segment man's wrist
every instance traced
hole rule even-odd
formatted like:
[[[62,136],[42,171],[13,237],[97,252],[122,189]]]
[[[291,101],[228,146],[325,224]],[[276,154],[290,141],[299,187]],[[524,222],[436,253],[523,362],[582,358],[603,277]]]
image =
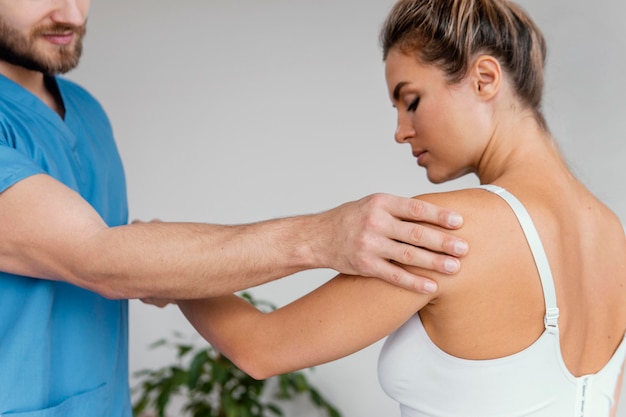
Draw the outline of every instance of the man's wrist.
[[[300,271],[309,269],[329,267],[322,255],[324,252],[323,248],[324,244],[320,241],[320,237],[324,235],[322,223],[319,219],[317,215],[302,215],[280,219],[275,221],[276,231],[274,238],[280,248],[278,256],[282,257],[284,262],[284,266]]]

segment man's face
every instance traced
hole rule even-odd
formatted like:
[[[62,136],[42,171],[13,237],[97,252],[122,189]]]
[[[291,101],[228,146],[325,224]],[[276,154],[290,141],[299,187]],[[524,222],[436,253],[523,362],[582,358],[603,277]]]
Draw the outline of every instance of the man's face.
[[[67,1],[49,0],[0,0],[0,60],[31,70],[49,74],[66,73],[77,66],[82,52],[82,40],[86,31],[86,17],[89,6],[89,0],[71,0]]]

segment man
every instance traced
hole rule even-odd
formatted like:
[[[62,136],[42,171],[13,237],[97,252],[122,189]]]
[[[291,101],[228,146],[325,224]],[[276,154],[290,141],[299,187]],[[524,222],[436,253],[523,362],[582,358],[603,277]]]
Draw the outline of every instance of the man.
[[[467,245],[453,237],[405,220],[417,220],[455,229],[462,221],[457,214],[416,201],[387,195],[373,195],[319,214],[282,219],[241,226],[181,223],[127,223],[127,205],[123,171],[106,114],[94,98],[79,86],[54,74],[65,73],[78,65],[90,0],[0,0],[0,415],[57,416],[130,416],[127,359],[127,302],[129,298],[164,299],[193,299],[230,293],[310,268],[332,268],[345,273],[375,276],[418,291],[433,292],[433,282],[409,274],[395,263],[405,263],[452,273],[460,267],[457,259],[440,253],[461,256],[467,251]]]

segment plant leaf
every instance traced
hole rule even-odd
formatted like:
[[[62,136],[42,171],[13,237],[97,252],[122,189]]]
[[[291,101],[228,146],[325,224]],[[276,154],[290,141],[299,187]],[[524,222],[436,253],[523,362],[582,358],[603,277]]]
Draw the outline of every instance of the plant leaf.
[[[202,350],[197,352],[190,363],[188,370],[188,376],[187,385],[190,390],[193,390],[197,385],[198,380],[203,373],[204,367],[206,363],[210,361],[209,355],[206,350]]]
[[[184,357],[187,353],[193,350],[193,346],[189,345],[179,345],[181,344],[177,345],[178,351],[178,356],[176,357],[180,358]]]
[[[168,343],[167,339],[163,338],[154,342],[147,347],[151,350],[162,346],[169,344]]]

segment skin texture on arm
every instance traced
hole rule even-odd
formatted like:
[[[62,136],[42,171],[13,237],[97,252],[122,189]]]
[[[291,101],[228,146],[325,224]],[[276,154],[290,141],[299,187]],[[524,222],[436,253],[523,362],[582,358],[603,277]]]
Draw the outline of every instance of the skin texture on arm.
[[[442,284],[436,294],[424,295],[398,288],[380,280],[340,275],[295,301],[275,311],[268,313],[261,312],[244,300],[233,295],[203,300],[187,300],[178,302],[179,307],[189,321],[204,338],[248,374],[259,379],[336,360],[363,349],[390,334],[430,302],[435,302],[452,288],[464,285],[468,271],[464,267],[454,280],[446,280],[443,275],[423,270],[419,272]],[[467,239],[468,224],[458,234]],[[418,272],[415,268],[406,267],[409,271]],[[433,197],[424,196],[426,201]]]
[[[282,219],[240,226],[224,226],[196,223],[141,223],[109,228],[88,203],[73,191],[46,175],[35,175],[19,182],[0,194],[0,269],[6,272],[38,278],[66,281],[111,298],[158,298],[177,299],[202,298],[231,293],[309,268],[328,267],[344,272],[379,276],[394,283],[423,291],[426,280],[415,280],[415,276],[384,259],[391,259],[405,263],[416,263],[443,270],[450,258],[397,242],[403,240],[441,252],[454,250],[456,239],[439,232],[428,234],[422,226],[393,218],[432,217],[435,222],[450,214],[449,210],[438,212],[428,205],[401,205],[393,209],[392,196],[377,197],[347,204],[320,214]]]
[[[233,295],[204,300],[186,300],[177,303],[181,310],[202,336],[243,370],[254,378],[263,379],[276,375],[321,364],[344,357],[376,342],[395,330],[427,303],[433,296],[408,291],[376,279],[339,275],[317,289],[285,307],[269,313],[263,313],[242,299]]]
[[[275,375],[324,363],[347,356],[389,335],[420,310],[423,323],[428,324],[431,336],[449,352],[461,357],[477,359],[499,357],[521,350],[543,329],[541,292],[536,293],[536,288],[518,292],[515,296],[524,302],[523,310],[513,310],[494,316],[492,312],[511,300],[498,295],[511,293],[510,284],[495,272],[515,268],[522,270],[515,259],[526,257],[519,256],[519,246],[525,244],[523,237],[501,239],[502,224],[508,224],[512,215],[504,208],[505,216],[494,217],[493,207],[503,208],[504,202],[480,189],[419,197],[427,201],[452,203],[467,221],[465,227],[456,233],[471,243],[472,251],[464,260],[464,267],[453,280],[435,272],[406,267],[410,271],[429,276],[440,284],[437,293],[426,295],[407,291],[379,280],[340,275],[314,291],[273,312],[263,313],[238,297],[228,296],[204,300],[191,300],[178,302],[181,311],[205,339],[251,376],[262,379]],[[515,330],[515,335],[501,332],[506,323],[530,321],[538,324],[523,331]],[[433,328],[433,314],[437,323]],[[491,262],[483,262],[487,256]]]

